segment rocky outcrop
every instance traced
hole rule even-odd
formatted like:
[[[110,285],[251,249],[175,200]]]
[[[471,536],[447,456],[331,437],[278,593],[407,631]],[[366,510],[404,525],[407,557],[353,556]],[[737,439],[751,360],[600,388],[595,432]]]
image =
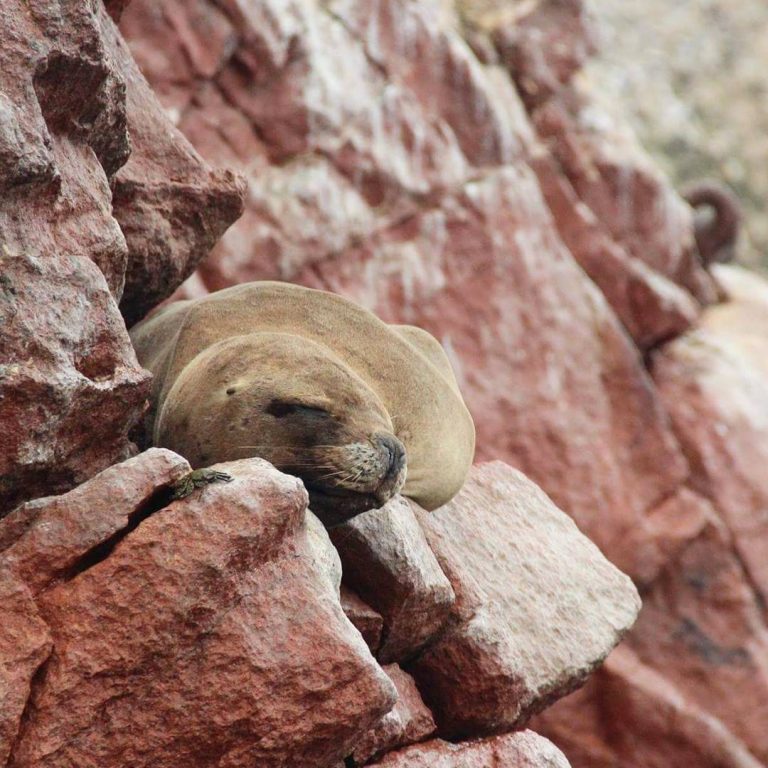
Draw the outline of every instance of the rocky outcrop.
[[[152,449],[104,471],[67,494],[27,502],[0,522],[0,687],[7,693],[0,708],[0,755],[7,768],[83,766],[285,766],[298,764],[329,768],[342,757],[361,766],[390,751],[395,760],[443,760],[447,766],[496,759],[498,765],[561,765],[559,752],[541,737],[526,734],[458,745],[434,740],[412,752],[392,752],[433,737],[436,731],[469,735],[521,725],[527,715],[584,682],[585,673],[615,644],[636,616],[636,595],[631,585],[532,483],[499,462],[478,468],[460,498],[430,514],[399,498],[389,506],[410,512],[413,539],[445,568],[458,597],[446,629],[437,623],[408,653],[416,681],[396,663],[379,668],[360,633],[344,615],[340,598],[341,562],[324,528],[307,508],[307,495],[299,479],[284,475],[259,458],[217,465],[232,481],[204,485],[181,499],[176,492],[190,465],[166,449]],[[373,562],[411,542],[387,514],[388,527],[357,529],[358,538],[376,543],[365,555]],[[446,703],[447,676],[457,671],[451,703]],[[458,670],[452,647],[469,643]],[[466,715],[459,730],[453,701],[460,701]],[[495,575],[483,553],[505,566]],[[344,598],[360,614],[361,599]],[[504,584],[516,583],[512,598]]]
[[[2,522],[0,530],[13,529],[0,556],[6,596],[0,633],[4,685],[14,696],[2,707],[1,748],[10,768],[41,766],[176,766],[180,764],[242,766],[328,765],[352,752],[354,743],[390,709],[397,698],[393,684],[375,663],[358,632],[346,621],[338,601],[339,561],[321,524],[306,510],[307,496],[300,482],[255,459],[221,466],[235,481],[206,487],[185,499],[172,501],[168,486],[189,468],[179,456],[157,449],[108,470],[71,493],[27,505]],[[26,645],[13,646],[20,635]]]
[[[149,384],[147,375],[138,365],[116,304],[136,304],[134,293],[144,294],[142,310],[170,294],[239,212],[241,192],[231,175],[222,179],[215,175],[164,115],[146,81],[140,75],[101,3],[12,2],[4,6],[0,27],[3,43],[0,59],[0,310],[3,332],[0,344],[0,417],[5,437],[0,446],[0,515],[27,498],[68,489],[129,454],[128,432],[141,415]],[[182,247],[184,266],[163,274],[157,287],[150,292],[147,275],[162,272],[156,253]],[[112,193],[124,199],[134,173],[140,177],[129,196],[142,210],[141,234],[135,236],[130,224],[137,218]],[[166,180],[163,192],[156,194],[147,169],[151,164],[153,172]],[[151,239],[154,249],[137,244]]]
[[[0,16],[0,190],[0,420],[0,517],[21,502],[0,524],[0,763],[9,766],[300,765],[339,768],[339,763],[448,766],[568,765],[553,744],[528,732],[486,737],[533,721],[577,766],[703,765],[752,768],[768,760],[764,525],[766,286],[746,274],[704,269],[695,256],[691,213],[623,127],[607,119],[579,69],[595,47],[594,21],[580,0],[351,3],[114,0],[108,3],[11,4]],[[143,409],[149,381],[136,364],[118,308],[130,323],[171,293],[238,213],[243,190],[231,169],[247,178],[246,211],[182,291],[197,294],[248,278],[280,278],[346,293],[393,322],[417,323],[441,339],[478,425],[478,460],[502,458],[532,478],[499,464],[479,466],[461,497],[430,515],[400,499],[333,532],[334,547],[309,511],[298,482],[255,460],[225,467],[236,479],[173,501],[170,488],[189,467],[164,450],[137,455],[127,436]],[[640,618],[620,651],[598,666],[635,618],[637,593],[606,557],[628,572],[645,598]],[[110,19],[117,19],[164,106],[159,107]]]

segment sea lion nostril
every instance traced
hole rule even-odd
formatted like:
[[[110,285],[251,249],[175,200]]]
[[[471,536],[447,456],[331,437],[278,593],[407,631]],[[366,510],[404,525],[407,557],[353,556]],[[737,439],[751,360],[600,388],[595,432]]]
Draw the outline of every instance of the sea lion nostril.
[[[386,477],[392,477],[400,473],[406,464],[406,454],[404,446],[396,437],[390,435],[378,434],[375,439],[376,444],[386,453],[387,459]]]

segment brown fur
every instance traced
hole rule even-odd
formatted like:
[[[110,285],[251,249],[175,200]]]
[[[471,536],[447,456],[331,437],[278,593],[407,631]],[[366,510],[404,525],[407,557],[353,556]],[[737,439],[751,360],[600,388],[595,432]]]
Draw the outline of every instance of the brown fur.
[[[427,509],[432,509],[448,501],[461,488],[474,454],[474,428],[445,354],[435,339],[419,328],[387,325],[364,309],[337,295],[284,283],[260,282],[233,287],[196,301],[173,303],[134,328],[131,333],[140,362],[155,374],[149,423],[154,444],[177,450],[197,467],[251,455],[262,457],[305,480],[315,509],[328,524],[334,523],[382,503],[400,489]],[[407,462],[407,473],[399,470],[403,445]]]

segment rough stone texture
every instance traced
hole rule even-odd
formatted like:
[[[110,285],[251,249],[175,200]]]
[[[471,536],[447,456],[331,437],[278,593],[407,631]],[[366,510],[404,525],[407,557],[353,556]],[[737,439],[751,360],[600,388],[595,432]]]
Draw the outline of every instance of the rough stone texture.
[[[354,744],[395,702],[395,688],[371,657],[358,632],[346,621],[337,598],[341,566],[322,526],[306,509],[307,497],[301,483],[257,459],[220,465],[235,481],[210,485],[155,511],[135,527],[129,523],[118,538],[103,526],[106,546],[94,554],[90,533],[82,538],[80,567],[38,593],[36,605],[51,634],[53,648],[41,674],[35,677],[8,764],[9,768],[95,766],[248,766],[331,765],[352,751]],[[50,538],[60,529],[70,553],[85,499],[96,499],[94,485],[103,484],[94,519],[130,520],[130,505],[140,504],[152,482],[164,483],[177,471],[168,452],[157,451],[128,463],[126,479],[116,466],[93,480],[71,504],[65,497],[40,509],[30,528],[0,555],[0,572],[10,574],[14,551],[48,524],[49,552],[58,553]],[[45,638],[29,634],[31,646],[14,673],[25,680],[47,650]],[[14,701],[3,710],[2,733],[12,733]],[[6,648],[5,635],[15,627],[3,617],[0,648]],[[147,477],[138,478],[140,461],[147,466]],[[13,647],[11,661],[25,650]],[[68,509],[73,519],[62,523]]]
[[[760,768],[763,764],[750,754],[744,744],[717,719],[695,705],[658,672],[643,664],[626,646],[615,650],[584,688],[561,702],[540,722],[534,721],[534,727],[555,741],[568,755],[573,764],[601,768],[668,768],[672,766],[696,766],[700,768]]]
[[[41,664],[48,658],[52,647],[51,638],[45,623],[40,617],[29,589],[7,569],[3,568],[0,572],[0,600],[2,620],[0,624],[0,765],[5,766],[17,737],[20,721],[29,696],[33,678]]]
[[[390,768],[570,768],[569,760],[550,742],[529,730],[519,733],[501,736],[470,743],[454,744],[439,740],[432,741],[389,754],[381,761],[372,765]]]
[[[152,507],[167,503],[170,495],[169,486],[191,469],[189,464],[181,457],[165,449],[152,449],[136,457],[109,468],[90,480],[62,496],[40,498],[20,506],[4,519],[0,527],[0,545],[4,566],[26,583],[35,595],[58,578],[66,577],[81,559],[132,523],[153,511]]]
[[[524,725],[530,716],[581,685],[633,624],[641,603],[631,581],[610,564],[590,541],[580,533],[570,518],[555,507],[545,494],[519,472],[499,462],[474,467],[462,492],[449,503],[432,514],[418,515],[429,542],[457,594],[449,628],[422,653],[409,668],[434,713],[442,736],[457,737],[508,730]]]
[[[452,588],[429,547],[409,502],[397,496],[381,509],[368,512],[333,530],[331,536],[342,560],[344,581],[368,604],[381,615],[384,621],[382,640],[376,657],[385,663],[405,659],[411,656],[442,628],[448,616],[454,597]]]
[[[732,300],[707,310],[699,328],[665,347],[653,360],[653,375],[692,468],[691,486],[711,500],[728,525],[751,580],[764,603],[768,605],[768,476],[765,471],[768,461],[768,281],[733,267],[723,267],[717,272]]]
[[[9,0],[0,13],[0,249],[0,315],[3,331],[0,347],[0,419],[5,437],[0,448],[0,516],[21,500],[66,490],[129,454],[128,430],[139,419],[147,393],[148,378],[137,363],[116,304],[124,293],[126,269],[130,261],[128,293],[138,286],[154,301],[166,297],[186,275],[165,276],[165,286],[150,293],[147,279],[135,276],[140,272],[157,274],[157,253],[177,242],[185,249],[185,259],[200,259],[226,225],[236,217],[239,193],[232,178],[208,180],[206,167],[180,132],[173,131],[146,82],[138,73],[101,2],[88,3]],[[113,213],[111,183],[124,195],[134,169],[141,174],[142,218],[117,215],[128,231],[128,244]],[[144,194],[155,188],[147,177],[153,160],[152,171],[169,179],[162,194]],[[141,239],[152,240],[156,250],[136,248]],[[137,262],[143,257],[156,263],[144,270]],[[186,168],[173,160],[178,156],[189,157]],[[133,139],[134,159],[120,172],[130,154]],[[190,168],[200,169],[193,185]]]
[[[358,742],[352,756],[356,765],[365,764],[378,754],[425,740],[435,733],[436,726],[431,713],[424,703],[412,678],[397,665],[393,664],[383,668],[394,684],[397,690],[398,700],[393,709],[384,716],[375,727]]]
[[[699,499],[705,523],[699,532],[667,567],[651,589],[643,595],[644,608],[628,642],[641,660],[666,678],[692,704],[720,721],[762,762],[768,762],[768,743],[766,739],[765,723],[768,716],[768,637],[764,617],[764,605],[755,593],[754,585],[735,549],[733,536],[707,502]]]
[[[114,59],[125,79],[128,123],[132,150],[127,162],[116,175],[113,186],[114,214],[126,238],[129,256],[120,308],[129,325],[139,320],[151,309],[169,296],[190,275],[223,233],[243,213],[244,181],[229,170],[213,171],[169,120],[132,58],[125,44],[112,23],[104,23],[104,32]]]
[[[348,587],[342,584],[340,591],[340,602],[345,615],[360,633],[371,651],[374,655],[379,648],[383,627],[383,619],[380,614],[375,611],[363,601]]]

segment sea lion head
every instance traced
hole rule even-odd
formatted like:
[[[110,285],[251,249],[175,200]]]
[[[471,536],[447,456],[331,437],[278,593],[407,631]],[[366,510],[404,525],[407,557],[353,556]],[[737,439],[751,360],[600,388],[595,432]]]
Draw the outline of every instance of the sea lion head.
[[[269,332],[236,336],[211,345],[187,364],[163,400],[155,428],[154,443],[179,452],[196,468],[249,456],[263,457],[281,470],[302,478],[310,495],[310,507],[329,528],[360,513],[383,505],[403,487],[406,474],[406,455],[404,446],[394,434],[389,414],[374,391],[354,371],[325,346],[294,334]]]

